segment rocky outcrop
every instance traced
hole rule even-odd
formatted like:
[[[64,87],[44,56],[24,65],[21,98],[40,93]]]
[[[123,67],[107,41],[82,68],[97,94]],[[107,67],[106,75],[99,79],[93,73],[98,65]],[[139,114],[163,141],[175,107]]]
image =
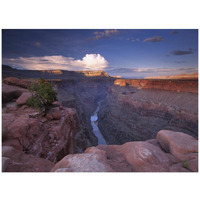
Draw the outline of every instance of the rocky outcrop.
[[[31,86],[31,82],[33,81],[21,79],[13,77],[8,77],[3,79],[3,83],[10,85],[13,85],[18,86],[23,88],[27,88],[26,89]]]
[[[3,128],[2,132],[3,138],[2,146],[12,146],[18,150],[23,151],[29,154],[48,159],[54,162],[58,161],[60,159],[65,155],[75,152],[75,144],[76,122],[76,114],[72,109],[68,108],[59,108],[61,113],[60,119],[54,117],[50,120],[37,114],[36,110],[29,108],[25,108],[19,107],[16,111],[12,111],[12,113],[2,113]],[[36,112],[36,115],[32,114]]]
[[[53,163],[45,159],[34,156],[29,154],[25,154],[24,152],[17,150],[10,146],[3,146],[2,149],[2,172],[49,172],[54,165]]]
[[[110,87],[105,101],[100,108],[98,115],[98,125],[100,130],[107,142],[107,144],[123,144],[129,141],[140,141],[154,138],[159,130],[164,129],[168,129],[168,130],[184,132],[198,139],[198,94],[189,92],[179,92],[163,90],[149,89],[138,89],[137,87],[127,86],[113,86]]]
[[[157,139],[163,149],[167,152],[171,152],[172,155],[176,156],[179,160],[184,161],[186,160],[197,159],[198,147],[198,141],[194,138],[188,135],[178,132],[174,133],[173,131],[165,130],[161,130],[163,131],[159,131],[157,135]]]
[[[91,147],[84,152],[86,153],[81,154],[69,155],[65,157],[53,167],[52,172],[112,172],[113,170],[110,166],[106,161],[106,156],[105,151],[100,150],[94,147]]]
[[[4,83],[2,83],[2,103],[5,103],[10,102],[14,99],[17,99],[23,92],[27,92],[27,90],[23,88],[16,86],[12,85],[8,85]]]
[[[124,86],[128,86],[135,87],[139,89],[149,89],[164,90],[180,92],[185,92],[198,93],[198,79],[190,80],[154,80],[136,79],[116,79],[114,83],[115,85]]]
[[[26,102],[32,95],[32,93],[28,92],[23,92],[21,96],[16,100],[17,105],[22,105],[26,104]]]
[[[192,157],[184,157],[184,162],[181,156],[185,156],[185,152],[188,152],[188,147],[183,148],[186,143],[185,139],[189,136],[187,134],[182,133],[163,130],[158,133],[157,138],[152,140],[141,142],[129,142],[122,145],[99,145],[96,147],[88,148],[85,152],[81,154],[69,155],[65,157],[54,166],[51,171],[56,172],[114,172],[112,171],[119,172],[198,172],[198,157],[195,161]],[[190,144],[190,148],[189,152],[197,154],[196,147],[197,139],[190,137]],[[173,149],[169,147],[173,144],[175,149],[179,149],[180,146],[183,147],[179,154],[175,154]],[[169,138],[163,137],[170,134],[174,136]],[[162,148],[163,142],[165,145],[165,149]],[[166,147],[169,151],[165,152]],[[180,138],[179,142],[176,138]]]

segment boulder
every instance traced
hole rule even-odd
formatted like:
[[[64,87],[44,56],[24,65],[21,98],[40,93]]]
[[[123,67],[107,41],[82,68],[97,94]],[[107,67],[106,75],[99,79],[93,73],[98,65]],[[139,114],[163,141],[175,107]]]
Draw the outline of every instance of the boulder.
[[[172,163],[171,157],[168,156],[168,154],[164,153],[160,148],[147,142],[129,142],[122,145],[122,150],[127,161],[127,162],[131,164],[134,170],[134,171],[143,172],[166,172],[170,171],[170,166]]]
[[[61,112],[59,107],[56,107],[51,109],[47,112],[46,117],[49,121],[50,120],[55,120],[53,119],[57,120],[61,118]]]
[[[157,137],[158,142],[165,151],[170,153],[182,161],[190,160],[191,159],[196,158],[196,154],[198,151],[198,142],[196,139],[189,135],[185,134],[181,132],[177,132],[166,130],[162,130],[158,132]]]
[[[3,146],[2,149],[3,162],[2,171],[5,172],[49,172],[54,165],[53,163],[45,159],[34,156],[29,154],[25,154],[24,152],[20,151],[17,150],[10,146]]]
[[[22,105],[26,104],[26,102],[32,95],[32,93],[28,92],[23,92],[21,96],[16,100],[17,105]]]
[[[85,153],[81,154],[77,154],[71,155],[66,156],[53,167],[51,171],[54,172],[72,171],[73,172],[112,172],[113,170],[107,162],[105,152],[96,148],[97,147],[92,147],[92,149],[88,149]]]

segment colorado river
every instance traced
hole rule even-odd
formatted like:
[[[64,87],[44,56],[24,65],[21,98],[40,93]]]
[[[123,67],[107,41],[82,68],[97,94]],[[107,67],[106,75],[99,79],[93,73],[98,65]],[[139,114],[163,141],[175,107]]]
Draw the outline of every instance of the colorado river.
[[[97,113],[98,113],[101,102],[98,102],[98,104],[97,108],[94,113],[91,117],[91,124],[93,128],[93,132],[98,139],[98,144],[101,144],[106,145],[106,142],[101,133],[96,123],[96,122],[98,119]]]

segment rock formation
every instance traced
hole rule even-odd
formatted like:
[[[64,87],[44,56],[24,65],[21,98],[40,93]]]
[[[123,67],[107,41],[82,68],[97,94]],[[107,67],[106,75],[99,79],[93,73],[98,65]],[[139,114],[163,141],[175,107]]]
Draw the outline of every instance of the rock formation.
[[[45,118],[39,114],[39,110],[34,109],[30,108],[25,105],[27,98],[31,96],[31,93],[26,92],[26,90],[20,87],[13,85],[8,85],[4,83],[3,86],[3,91],[8,87],[12,87],[12,92],[15,94],[21,94],[18,99],[14,98],[10,98],[12,102],[4,103],[2,111],[2,137],[3,135],[2,144],[4,146],[11,146],[20,151],[37,156],[38,157],[47,159],[53,162],[56,162],[61,159],[64,155],[75,152],[75,136],[77,124],[77,119],[76,114],[74,110],[69,108],[65,108],[59,105],[53,105],[58,107],[51,108]]]
[[[156,139],[144,141],[133,142],[129,142],[122,145],[99,145],[96,147],[90,147],[83,154],[68,155],[65,157],[54,166],[51,171],[54,172],[197,172],[198,170],[198,150],[197,145],[198,141],[194,138],[183,133],[170,131],[166,130],[161,130],[157,135]],[[181,140],[177,140],[178,137]]]
[[[162,129],[184,132],[196,138],[198,137],[198,93],[197,95],[198,87],[198,81],[168,81],[136,80],[116,80],[115,85],[110,87],[105,101],[100,108],[98,124],[101,132],[106,140],[108,144],[123,144],[129,141],[137,141],[150,139],[155,137],[158,131]],[[169,86],[165,85],[169,83]]]

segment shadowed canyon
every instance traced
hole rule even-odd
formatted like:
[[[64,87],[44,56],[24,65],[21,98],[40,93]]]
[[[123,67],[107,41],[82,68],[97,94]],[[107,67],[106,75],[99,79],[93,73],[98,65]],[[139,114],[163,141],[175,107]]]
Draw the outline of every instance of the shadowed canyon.
[[[2,172],[9,172],[198,172],[198,78],[168,79],[119,79],[109,76],[105,71],[75,71],[53,70],[44,71],[30,70],[19,70],[3,65],[2,70],[3,79],[2,84]],[[47,79],[52,85],[57,94],[57,100],[44,116],[40,115],[38,110],[27,106],[26,101],[32,95],[28,88],[32,82],[41,77]]]

